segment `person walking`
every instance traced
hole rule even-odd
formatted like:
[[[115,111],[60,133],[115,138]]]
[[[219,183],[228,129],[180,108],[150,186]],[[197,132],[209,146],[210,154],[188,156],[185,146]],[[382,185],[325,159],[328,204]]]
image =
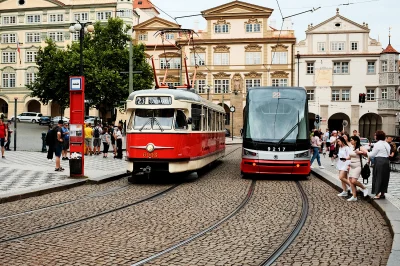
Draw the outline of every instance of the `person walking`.
[[[107,158],[108,156],[108,151],[110,146],[111,138],[109,133],[108,132],[108,128],[104,126],[103,133],[101,136],[101,140],[103,144],[103,158]]]
[[[332,134],[330,138],[329,156],[331,159],[331,166],[334,166],[334,161],[336,157],[336,149],[337,131],[335,130],[331,132],[333,133]]]
[[[390,165],[389,161],[390,149],[390,145],[385,141],[386,135],[383,131],[379,130],[380,131],[376,131],[374,138],[378,141],[374,145],[373,151],[369,152],[363,152],[370,158],[374,158],[374,166],[372,176],[372,193],[377,195],[373,198],[377,200],[380,199],[385,199],[385,194],[387,191],[388,186],[390,177]]]
[[[338,157],[339,159],[337,163],[337,168],[339,171],[339,178],[341,182],[343,191],[342,192],[338,194],[338,196],[343,197],[344,197],[348,196],[347,187],[347,186],[350,187],[350,183],[348,179],[348,173],[350,161],[350,148],[349,148],[347,143],[343,137],[338,137],[336,141],[338,146],[339,146]]]
[[[69,160],[68,156],[69,142],[69,132],[68,123],[64,123],[64,124],[62,128],[63,145],[62,156],[62,160]]]
[[[53,128],[50,124],[48,127],[48,131],[46,135],[46,139],[45,140],[46,144],[48,147],[47,157],[48,161],[53,161],[53,157],[54,151],[55,140],[56,136],[54,136]]]
[[[348,174],[348,180],[349,180],[352,193],[352,197],[347,201],[357,201],[357,186],[361,188],[363,192],[365,198],[368,194],[368,190],[363,184],[358,181],[358,179],[360,176],[362,168],[362,156],[360,156],[364,153],[365,149],[360,145],[360,138],[354,135],[350,137],[350,141],[352,145],[353,149],[352,147],[350,151],[349,157],[347,157],[347,160],[350,160],[350,170]]]
[[[5,149],[6,151],[10,151],[10,147],[12,134],[13,132],[12,128],[12,124],[11,121],[8,121],[7,125],[8,133],[7,143],[5,145]]]
[[[323,138],[325,139],[326,153],[327,151],[329,155],[330,149],[330,135],[331,135],[329,130],[327,127],[325,134],[324,132],[324,136]]]
[[[120,159],[124,158],[122,156],[122,127],[120,124],[117,129],[117,130],[114,131],[114,136],[116,140],[117,151],[117,155],[113,157],[119,159]]]
[[[312,166],[315,159],[317,159],[318,164],[320,169],[324,169],[324,168],[321,164],[319,150],[322,143],[321,139],[320,138],[320,132],[315,130],[314,135],[311,140],[311,146],[313,150],[313,155],[311,161],[311,168],[313,168],[313,166]]]
[[[113,125],[110,125],[109,128],[109,132],[111,139],[111,143],[113,151],[113,155],[116,156],[116,142],[114,132],[115,130]]]
[[[65,169],[61,167],[61,156],[63,148],[63,144],[64,140],[62,134],[63,120],[59,120],[58,123],[58,124],[53,130],[53,132],[55,132],[56,139],[55,140],[54,151],[56,158],[56,162],[55,171],[64,171]]]
[[[85,138],[85,144],[86,148],[85,151],[85,155],[88,155],[89,152],[90,156],[93,154],[92,147],[93,130],[91,126],[91,123],[88,123],[84,130]]]
[[[5,159],[5,154],[4,156],[5,151],[5,147],[4,147],[6,142],[7,142],[8,135],[8,131],[7,126],[3,121],[4,120],[0,118],[0,143],[1,149],[2,159]]]

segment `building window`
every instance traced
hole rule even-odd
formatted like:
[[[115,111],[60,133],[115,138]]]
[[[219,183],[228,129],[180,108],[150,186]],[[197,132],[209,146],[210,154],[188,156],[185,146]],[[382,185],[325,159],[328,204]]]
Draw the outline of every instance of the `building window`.
[[[229,80],[214,80],[214,83],[215,93],[228,93],[229,91]]]
[[[272,64],[287,64],[288,60],[287,62],[287,52],[272,52]]]
[[[246,32],[250,33],[251,32],[261,32],[261,24],[257,23],[255,24],[246,24]]]
[[[191,53],[191,66],[195,66],[196,65],[201,66],[205,65],[205,60],[206,54],[204,53]]]
[[[387,61],[381,61],[381,66],[382,72],[387,72],[388,68]]]
[[[81,13],[75,13],[74,15],[74,19],[75,21],[86,22],[88,21],[88,14],[87,12],[83,12]]]
[[[97,12],[97,16],[96,14],[97,20],[108,20],[108,17],[109,19],[112,15],[112,12],[110,11],[106,11],[102,12]]]
[[[388,95],[387,93],[387,89],[386,88],[382,88],[381,91],[381,98],[383,99],[387,99]]]
[[[41,16],[39,15],[28,15],[27,18],[27,23],[40,23],[41,21]]]
[[[350,89],[343,89],[342,92],[342,101],[350,101]]]
[[[74,32],[72,35],[72,41],[79,41],[80,37],[80,32]]]
[[[147,41],[147,36],[149,35],[145,34],[139,34],[138,39],[141,41]]]
[[[325,43],[323,42],[319,42],[318,45],[318,51],[320,52],[324,52],[325,50]]]
[[[310,101],[314,101],[314,96],[315,92],[314,89],[307,89],[307,99]]]
[[[334,66],[333,73],[336,74],[349,74],[349,62],[334,62]]]
[[[181,65],[181,59],[179,58],[160,58],[160,68],[163,69],[167,69],[165,68],[172,69],[180,69]]]
[[[358,49],[358,42],[351,42],[351,50],[353,51],[357,51]]]
[[[344,51],[345,43],[346,42],[331,42],[331,51]]]
[[[366,98],[367,101],[374,101],[375,99],[375,89],[367,89]]]
[[[340,99],[340,90],[332,90],[332,101],[339,101]]]
[[[64,20],[64,15],[62,14],[50,14],[49,17],[49,22],[55,23],[53,22],[63,22]]]
[[[261,52],[245,52],[245,61],[247,65],[250,65],[261,64]]]
[[[26,54],[26,62],[31,63],[36,62],[37,51],[27,51]]]
[[[26,73],[26,77],[25,84],[28,85],[32,85],[30,84],[34,83],[35,79],[37,78],[37,74],[35,73]]]
[[[229,65],[229,53],[214,53],[214,65]]]
[[[314,62],[307,62],[307,74],[314,74]]]
[[[40,42],[40,33],[27,33],[26,36],[26,42],[31,43],[36,43]]]
[[[260,87],[261,85],[261,79],[246,79],[245,81],[246,87],[246,91],[244,92],[247,92],[249,88],[256,87]]]
[[[1,42],[4,43],[16,43],[16,34],[2,34]]]
[[[173,33],[166,33],[165,35],[165,39],[168,40],[173,40],[175,37]]]
[[[272,79],[272,86],[277,87],[287,87],[288,85],[288,79],[284,78],[280,78],[282,79]]]
[[[15,63],[16,61],[16,52],[2,52],[2,63]]]
[[[50,32],[49,34],[49,38],[53,40],[55,42],[62,42],[64,39],[63,32]]]
[[[170,86],[175,87],[180,85],[180,83],[178,82],[166,82],[166,84],[168,87],[172,87]]]
[[[17,23],[16,16],[6,16],[2,18],[3,25],[14,24],[16,24]]]
[[[367,73],[370,74],[375,74],[375,62],[371,61],[370,60],[367,64]]]
[[[205,86],[206,86],[206,80],[197,80],[197,85],[198,93],[207,93]],[[208,89],[210,89],[209,87]]]
[[[214,25],[214,32],[217,33],[228,33],[229,31],[229,25],[227,24],[221,24],[217,25]]]
[[[3,73],[2,76],[2,84],[4,88],[11,88],[15,87],[16,81],[16,74],[14,73]]]

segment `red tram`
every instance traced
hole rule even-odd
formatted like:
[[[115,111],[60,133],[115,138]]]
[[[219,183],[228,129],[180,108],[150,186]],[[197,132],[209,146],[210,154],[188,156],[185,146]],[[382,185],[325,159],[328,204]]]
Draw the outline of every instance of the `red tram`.
[[[190,90],[172,89],[152,89],[133,92],[127,100],[127,110],[129,118],[126,141],[128,167],[128,171],[132,173],[131,182],[136,182],[138,173],[149,174],[155,172],[179,173],[195,171],[224,156],[225,152],[225,143],[224,122],[225,110],[220,106],[204,99]]]

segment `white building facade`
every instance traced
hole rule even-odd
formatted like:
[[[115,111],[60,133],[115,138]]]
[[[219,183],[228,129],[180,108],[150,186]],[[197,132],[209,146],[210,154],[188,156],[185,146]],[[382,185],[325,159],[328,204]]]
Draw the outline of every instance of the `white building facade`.
[[[395,124],[395,106],[391,105],[390,115],[391,119],[383,121],[382,111],[378,105],[387,107],[388,84],[381,84],[383,72],[388,70],[386,65],[390,62],[385,57],[396,56],[393,53],[389,55],[382,53],[382,47],[380,43],[369,36],[370,30],[367,23],[359,24],[340,15],[338,8],[335,16],[315,26],[311,24],[306,32],[306,39],[298,43],[295,48],[296,55],[296,77],[298,85],[306,88],[309,101],[309,112],[310,128],[318,127],[323,129],[352,131],[357,129],[362,136],[371,138],[376,130],[381,129],[386,130],[388,134],[395,134],[394,126],[390,128],[383,124],[389,122]],[[322,116],[322,122],[314,126],[315,115]],[[393,101],[397,96],[398,84],[393,84],[394,92]],[[359,103],[359,94],[365,94],[365,103]],[[385,102],[380,103],[381,99]]]

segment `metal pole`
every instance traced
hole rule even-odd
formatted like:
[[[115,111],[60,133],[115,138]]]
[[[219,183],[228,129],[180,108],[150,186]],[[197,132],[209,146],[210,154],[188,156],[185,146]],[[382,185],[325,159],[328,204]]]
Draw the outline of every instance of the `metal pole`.
[[[232,115],[232,133],[231,138],[232,136],[232,140],[233,142],[233,138],[234,132],[233,134],[234,130],[233,122],[234,118],[234,113],[232,112],[231,111]]]
[[[14,107],[14,151],[16,151],[16,146],[17,134],[16,136],[17,128],[17,99],[19,98],[15,98]]]
[[[297,85],[299,88],[299,76],[300,78],[299,74],[300,68],[299,62],[300,56],[298,53],[297,57],[298,61],[297,59],[298,63],[298,80]]]
[[[130,34],[129,47],[129,96],[133,91],[133,51],[132,38],[132,34]]]
[[[209,100],[209,96],[210,88],[208,86],[207,91],[207,100]]]
[[[82,25],[80,32],[80,76],[83,76],[83,46],[84,30],[84,26],[81,22],[81,27]]]

